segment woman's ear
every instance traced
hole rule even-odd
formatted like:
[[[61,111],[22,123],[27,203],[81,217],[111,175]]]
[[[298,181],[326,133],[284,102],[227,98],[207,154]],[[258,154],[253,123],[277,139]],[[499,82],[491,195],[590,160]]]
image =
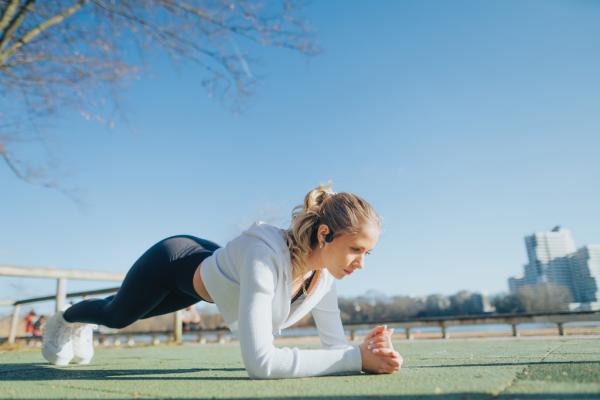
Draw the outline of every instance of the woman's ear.
[[[328,238],[330,234],[330,230],[328,226],[325,224],[321,224],[318,229],[318,233],[317,238],[320,243],[322,239],[323,240],[326,242],[329,242],[327,238]]]

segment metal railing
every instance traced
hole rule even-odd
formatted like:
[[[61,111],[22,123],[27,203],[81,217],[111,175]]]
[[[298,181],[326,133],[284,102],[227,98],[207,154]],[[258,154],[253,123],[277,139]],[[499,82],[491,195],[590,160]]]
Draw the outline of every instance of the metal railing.
[[[600,321],[600,311],[581,311],[573,312],[485,315],[421,318],[376,322],[349,322],[344,324],[345,329],[350,332],[351,340],[355,340],[357,330],[370,329],[373,325],[386,323],[389,327],[400,328],[404,329],[407,340],[413,338],[412,329],[419,327],[439,327],[443,338],[449,338],[448,328],[453,326],[468,325],[497,324],[506,324],[512,326],[512,336],[519,336],[518,324],[527,323],[555,323],[561,336],[565,336],[564,324],[570,322],[593,321]],[[52,268],[36,268],[7,265],[0,265],[0,276],[16,276],[34,278],[53,278],[57,280],[57,290],[55,295],[18,300],[0,299],[0,306],[14,306],[8,342],[14,344],[21,305],[31,303],[49,301],[54,299],[56,303],[56,310],[60,310],[67,297],[86,297],[92,295],[111,293],[118,291],[118,287],[103,289],[66,293],[67,279],[113,281],[121,282],[124,278],[124,274],[76,270],[68,270]],[[174,312],[173,329],[172,333],[175,342],[182,343],[182,319],[181,312]],[[154,332],[148,332],[151,336]]]
[[[12,306],[13,310],[11,324],[8,339],[9,344],[15,342],[21,304],[27,304],[55,300],[55,311],[61,310],[67,298],[72,297],[81,297],[85,298],[91,295],[103,294],[116,292],[120,287],[67,293],[67,279],[78,280],[111,281],[122,282],[126,274],[93,271],[47,268],[29,267],[9,265],[0,265],[0,276],[22,277],[33,278],[56,279],[57,282],[55,295],[45,296],[18,300],[4,299],[0,299],[0,306]],[[182,343],[182,319],[181,312],[178,311],[174,313],[173,330],[174,341],[178,343]]]
[[[360,330],[369,329],[375,324],[386,324],[391,328],[399,328],[404,329],[407,340],[413,338],[412,329],[418,327],[439,327],[442,338],[449,338],[448,328],[454,326],[497,324],[503,324],[510,325],[512,329],[512,336],[520,336],[518,325],[526,323],[553,323],[557,325],[559,335],[562,336],[566,335],[564,324],[571,322],[594,321],[600,321],[600,311],[580,311],[574,312],[535,313],[521,314],[497,314],[465,316],[454,316],[440,317],[418,318],[377,322],[349,322],[344,324],[345,329],[349,331],[352,341],[356,336],[356,331]]]
[[[173,330],[159,331],[152,331],[137,331],[115,332],[94,332],[94,343],[98,345],[107,344],[115,346],[125,345],[132,346],[138,342],[143,343],[149,342],[154,345],[160,344],[162,335],[168,338],[173,338]],[[201,344],[209,343],[208,337],[214,337],[214,343],[224,344],[231,341],[231,335],[229,329],[225,327],[211,329],[206,329],[184,332],[183,334],[188,336],[188,341],[194,341]],[[28,344],[42,341],[42,336],[15,336],[15,341],[25,342]],[[0,337],[0,344],[8,341],[8,337]],[[144,338],[150,340],[144,340],[139,338]]]

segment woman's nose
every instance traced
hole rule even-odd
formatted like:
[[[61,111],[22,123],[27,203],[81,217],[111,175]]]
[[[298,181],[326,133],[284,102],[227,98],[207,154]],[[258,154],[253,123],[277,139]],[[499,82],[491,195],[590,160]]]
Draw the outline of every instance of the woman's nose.
[[[357,260],[355,266],[355,268],[360,269],[364,268],[363,267],[364,261],[364,255],[361,255]]]

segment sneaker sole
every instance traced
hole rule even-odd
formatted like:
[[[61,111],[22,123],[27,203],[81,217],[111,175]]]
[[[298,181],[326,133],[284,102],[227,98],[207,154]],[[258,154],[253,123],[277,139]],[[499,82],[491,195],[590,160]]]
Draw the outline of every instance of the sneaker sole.
[[[54,354],[48,354],[42,350],[42,354],[45,359],[50,363],[54,365],[61,366],[67,366],[71,360],[73,358],[71,357],[61,357]]]
[[[75,355],[71,361],[72,362],[79,365],[86,365],[90,363],[93,357],[93,354],[92,356],[84,358],[76,356]]]
[[[90,359],[74,360],[72,360],[75,364],[80,365],[87,365],[91,363],[92,358],[88,358]]]

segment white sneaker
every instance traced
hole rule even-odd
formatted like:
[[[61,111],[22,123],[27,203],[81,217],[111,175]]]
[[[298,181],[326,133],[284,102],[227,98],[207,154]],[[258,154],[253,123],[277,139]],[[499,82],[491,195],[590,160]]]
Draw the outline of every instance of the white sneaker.
[[[74,329],[72,337],[73,352],[74,354],[72,361],[81,365],[89,364],[94,355],[93,338],[93,328],[98,325],[88,324],[84,324]]]
[[[63,366],[68,364],[74,356],[72,341],[71,337],[72,333],[71,324],[63,319],[63,311],[59,311],[48,319],[44,325],[43,329],[42,346],[42,355],[47,361],[53,364]]]

